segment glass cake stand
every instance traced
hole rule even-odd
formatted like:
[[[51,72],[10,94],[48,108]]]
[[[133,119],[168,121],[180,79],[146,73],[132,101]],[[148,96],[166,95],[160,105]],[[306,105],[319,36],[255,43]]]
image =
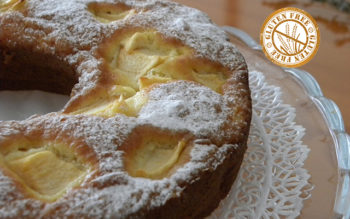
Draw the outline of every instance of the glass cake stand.
[[[296,68],[281,68],[268,61],[261,50],[261,46],[246,33],[234,27],[224,26],[223,28],[230,36],[231,40],[238,48],[244,56],[248,65],[250,71],[258,71],[263,73],[270,84],[280,87],[282,92],[282,97],[283,101],[296,109],[296,115],[295,122],[303,126],[306,130],[303,139],[303,143],[309,147],[310,151],[304,166],[311,176],[310,181],[313,186],[310,197],[305,199],[304,203],[304,207],[301,212],[300,218],[342,218],[346,219],[350,218],[350,136],[345,132],[344,123],[339,109],[333,101],[323,96],[323,94],[317,82],[310,73]]]

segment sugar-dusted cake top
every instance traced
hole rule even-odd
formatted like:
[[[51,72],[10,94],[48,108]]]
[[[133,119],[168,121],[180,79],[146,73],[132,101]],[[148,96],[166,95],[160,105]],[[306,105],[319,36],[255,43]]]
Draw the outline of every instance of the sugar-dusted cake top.
[[[180,197],[186,193],[186,189],[208,172],[213,173],[226,162],[229,156],[244,150],[249,127],[251,109],[247,67],[241,54],[228,40],[225,32],[212,23],[206,15],[199,11],[173,2],[146,0],[135,1],[47,0],[10,0],[0,2],[0,50],[32,52],[35,56],[52,57],[59,63],[64,63],[78,82],[73,88],[70,100],[62,111],[41,116],[34,116],[23,121],[0,122],[0,157],[2,162],[0,176],[0,217],[9,218],[20,215],[31,217],[115,217],[142,217],[150,210],[164,205],[176,197]],[[56,189],[41,181],[38,173],[32,169],[43,171],[43,179],[49,180]],[[53,176],[69,174],[64,180]],[[58,168],[51,168],[53,162]]]

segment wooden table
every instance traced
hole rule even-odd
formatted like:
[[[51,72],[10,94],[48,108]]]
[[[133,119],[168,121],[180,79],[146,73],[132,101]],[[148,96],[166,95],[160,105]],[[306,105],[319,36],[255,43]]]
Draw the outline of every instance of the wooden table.
[[[258,41],[261,27],[264,21],[269,14],[278,9],[284,7],[291,6],[303,9],[310,13],[317,20],[321,34],[321,43],[317,54],[312,60],[301,68],[311,73],[319,83],[323,91],[325,96],[336,102],[342,112],[347,131],[350,132],[350,36],[350,15],[339,11],[332,6],[323,3],[315,2],[311,4],[301,3],[294,3],[294,5],[282,2],[278,3],[273,3],[262,0],[252,0],[248,1],[244,0],[174,0],[189,6],[194,7],[205,12],[211,17],[213,21],[219,25],[230,25],[242,29]]]

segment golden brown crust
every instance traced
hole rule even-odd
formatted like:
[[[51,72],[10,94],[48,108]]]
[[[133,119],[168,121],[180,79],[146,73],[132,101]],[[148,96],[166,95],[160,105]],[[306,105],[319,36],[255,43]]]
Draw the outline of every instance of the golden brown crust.
[[[199,218],[208,215],[228,192],[238,172],[245,151],[251,116],[251,102],[248,81],[248,70],[243,58],[234,46],[228,42],[222,30],[211,23],[207,16],[195,10],[170,2],[154,0],[140,1],[133,0],[98,3],[88,0],[60,2],[51,0],[39,1],[32,0],[0,13],[0,89],[38,89],[66,94],[70,92],[71,98],[62,112],[32,117],[24,121],[0,122],[0,156],[6,165],[0,164],[0,218],[17,218],[22,216],[52,218],[58,217],[93,218],[109,217],[132,218]],[[106,60],[111,44],[139,33],[154,33],[160,37],[159,43],[179,52],[179,57],[171,56],[168,67],[182,76],[165,82],[164,78],[142,89],[147,100],[133,116],[119,113],[99,116],[75,113],[80,109],[100,102],[104,103],[124,96],[110,94],[116,85],[125,85]],[[24,150],[38,149],[38,145],[46,150],[43,145],[59,143],[63,149],[74,155],[71,160],[53,151],[57,159],[92,167],[80,185],[75,186],[53,201],[41,200],[31,194],[7,162],[8,151],[22,151],[17,148],[22,138],[29,146]],[[210,78],[212,73],[215,80],[224,81],[219,87],[211,87],[194,76]],[[147,162],[143,162],[144,157],[138,154],[143,149]],[[155,165],[158,172],[151,171]],[[156,158],[154,162],[148,152]],[[112,5],[111,10],[105,8]],[[157,167],[157,161],[162,168]]]

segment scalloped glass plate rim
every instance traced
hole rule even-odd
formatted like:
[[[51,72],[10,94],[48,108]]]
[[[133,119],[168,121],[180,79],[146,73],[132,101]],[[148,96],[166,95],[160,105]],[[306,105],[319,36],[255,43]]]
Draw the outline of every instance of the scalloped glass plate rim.
[[[346,133],[343,119],[340,111],[337,105],[332,100],[325,97],[319,85],[314,77],[309,73],[303,70],[296,68],[283,68],[283,70],[299,82],[305,89],[308,95],[323,116],[333,139],[337,158],[338,172],[338,180],[336,196],[334,207],[335,218],[350,218],[350,195],[350,136]],[[223,26],[222,28],[229,34],[236,37],[248,46],[254,50],[262,51],[262,47],[251,37],[248,34],[241,30],[231,26]]]

